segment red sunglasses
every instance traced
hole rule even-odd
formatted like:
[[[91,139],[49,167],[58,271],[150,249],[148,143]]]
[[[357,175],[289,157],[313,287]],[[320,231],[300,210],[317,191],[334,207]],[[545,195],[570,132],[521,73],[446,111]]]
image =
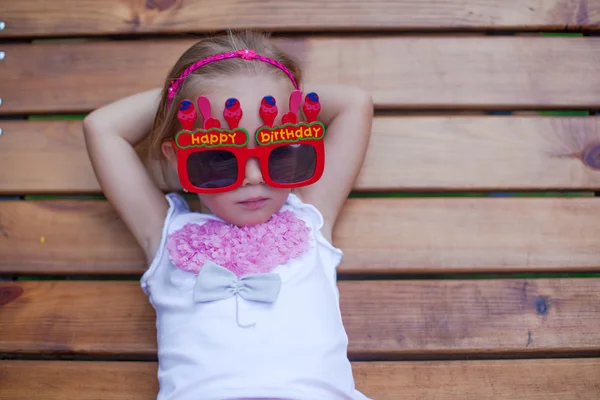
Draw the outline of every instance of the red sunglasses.
[[[186,191],[201,194],[220,193],[236,189],[244,183],[246,163],[251,157],[258,160],[264,181],[267,185],[277,188],[295,188],[313,184],[321,178],[324,168],[324,144],[325,126],[316,120],[320,108],[319,97],[314,93],[310,93],[306,96],[303,110],[307,118],[308,122],[298,122],[297,113],[302,97],[301,91],[295,90],[290,97],[290,111],[283,116],[282,125],[272,126],[278,111],[273,96],[265,96],[262,101],[259,113],[265,124],[255,132],[257,147],[248,149],[249,133],[238,126],[243,114],[238,100],[234,98],[227,100],[223,114],[230,128],[221,130],[219,120],[211,117],[210,103],[206,97],[199,97],[197,101],[198,107],[203,117],[202,129],[191,130],[197,116],[193,103],[189,100],[183,100],[179,106],[178,118],[184,128],[172,139],[178,160],[178,172],[181,184]]]

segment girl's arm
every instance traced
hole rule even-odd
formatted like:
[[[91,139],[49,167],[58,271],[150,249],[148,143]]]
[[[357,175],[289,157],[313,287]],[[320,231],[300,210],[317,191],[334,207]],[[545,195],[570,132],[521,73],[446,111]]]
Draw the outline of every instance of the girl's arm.
[[[297,193],[303,200],[315,206],[323,215],[325,223],[322,232],[327,239],[331,240],[332,230],[340,211],[350,192],[364,160],[371,132],[373,113],[373,102],[371,96],[366,92],[357,88],[341,86],[307,86],[303,92],[307,93],[315,91],[319,96],[322,107],[318,119],[326,125],[325,148],[325,168],[322,178],[314,184],[307,187],[297,189]]]
[[[164,220],[168,208],[168,204],[162,192],[155,184],[133,148],[150,132],[160,99],[160,90],[153,90],[125,98],[100,108],[88,115],[83,122],[86,145],[95,172],[104,193],[132,233],[143,250],[148,260],[152,259],[160,242]]]

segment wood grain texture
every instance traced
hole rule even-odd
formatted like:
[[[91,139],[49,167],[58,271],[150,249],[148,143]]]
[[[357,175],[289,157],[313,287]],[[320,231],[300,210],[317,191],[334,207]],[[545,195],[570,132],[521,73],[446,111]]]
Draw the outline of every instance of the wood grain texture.
[[[490,190],[567,189],[594,190],[600,188],[600,160],[585,156],[594,151],[600,153],[600,117],[548,118],[524,117],[377,117],[374,122],[372,139],[362,171],[355,185],[356,191],[399,190]],[[85,147],[80,121],[0,121],[3,134],[0,140],[0,194],[59,193],[99,193],[100,189],[92,169]]]
[[[29,193],[71,193],[100,192],[100,188],[93,171],[85,145],[81,121],[0,121],[2,132],[0,139],[0,193],[24,194]]]
[[[423,281],[339,281],[343,320],[349,337],[349,354],[354,359],[387,359],[391,357],[434,357],[456,355],[482,356],[486,355],[551,353],[568,354],[600,354],[600,279],[578,279]],[[121,357],[155,357],[156,339],[154,310],[136,282],[120,281],[27,281],[0,283],[0,292],[14,292],[15,287],[23,289],[23,293],[0,306],[0,315],[3,325],[0,335],[0,353],[27,354],[64,354],[114,355]]]
[[[352,37],[302,38],[278,41],[281,47],[301,62],[306,82],[350,84],[362,87],[373,95],[378,108],[420,109],[463,108],[467,109],[600,108],[600,76],[597,72],[600,64],[600,37],[449,37],[386,37],[372,38]],[[183,40],[104,41],[80,43],[13,44],[2,46],[6,54],[0,73],[0,79],[3,83],[1,113],[86,112],[106,103],[136,92],[161,86],[171,65],[195,41]]]
[[[346,253],[339,272],[352,274],[483,272],[546,271],[600,271],[600,198],[432,198],[428,199],[353,199],[348,201],[334,230],[334,243]],[[145,263],[142,252],[113,209],[104,201],[7,201],[0,203],[0,273],[73,274],[138,274],[143,272]]]
[[[500,5],[494,0],[452,0],[441,2],[433,0],[424,0],[417,2],[405,0],[383,0],[367,2],[356,0],[331,0],[325,8],[319,2],[298,0],[282,2],[274,1],[249,2],[240,0],[213,1],[205,0],[133,0],[80,0],[75,3],[71,0],[56,0],[42,5],[34,0],[22,0],[18,1],[2,0],[0,3],[7,26],[5,30],[0,32],[0,37],[91,35],[123,33],[176,33],[248,28],[284,31],[360,30],[425,29],[483,29],[554,30],[577,29],[600,30],[600,5],[593,1],[547,0],[506,0]]]
[[[356,362],[352,365],[357,388],[367,396],[380,400],[481,400],[538,400],[545,397],[554,400],[597,400],[600,389],[600,358],[588,359],[505,360],[481,361],[378,362]],[[45,400],[155,400],[158,387],[156,376],[157,365],[153,362],[80,362],[58,361],[14,361],[2,360],[0,366],[0,400],[27,400],[41,397]]]

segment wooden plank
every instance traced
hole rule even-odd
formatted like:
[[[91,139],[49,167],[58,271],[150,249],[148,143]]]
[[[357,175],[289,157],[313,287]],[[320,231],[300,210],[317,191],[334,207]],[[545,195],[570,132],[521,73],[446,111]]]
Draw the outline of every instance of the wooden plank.
[[[600,267],[600,198],[432,198],[428,199],[349,199],[334,232],[334,243],[346,253],[339,272],[353,274],[484,272],[547,271],[598,271]],[[141,250],[109,204],[104,201],[58,200],[54,201],[7,201],[0,203],[0,274],[34,274],[141,274],[145,264]]]
[[[377,117],[374,122],[372,140],[362,171],[355,186],[357,191],[403,190],[545,190],[562,189],[593,190],[600,188],[600,158],[595,159],[593,154],[600,153],[600,117],[559,118],[515,117],[472,117]],[[19,194],[44,193],[99,193],[100,189],[92,169],[85,147],[80,121],[0,121],[3,132],[0,149],[0,193]]]
[[[455,108],[478,109],[566,108],[600,108],[600,77],[596,70],[600,59],[600,37],[380,37],[376,38],[354,37],[310,37],[277,42],[302,63],[306,81],[313,83],[339,83],[356,85],[370,91],[378,108]],[[2,46],[6,54],[0,73],[0,79],[3,83],[1,113],[86,112],[108,102],[135,92],[161,86],[169,68],[186,48],[195,41],[183,40],[105,41],[82,43],[15,44]]]
[[[156,1],[92,0],[79,0],[76,8],[67,0],[58,0],[42,5],[34,0],[23,0],[17,1],[4,0],[0,2],[6,26],[0,33],[0,37],[91,35],[123,33],[131,34],[154,33],[180,33],[249,28],[276,31],[291,31],[306,30],[315,31],[368,29],[372,30],[457,29],[483,29],[554,30],[577,29],[600,30],[600,5],[595,2],[576,2],[561,0],[506,0],[500,5],[494,0],[455,0],[440,2],[433,0],[424,0],[417,2],[405,0],[384,0],[376,2],[367,2],[356,0],[331,0],[325,8],[319,8],[317,3],[298,0],[282,2],[274,1],[250,2],[239,0],[211,1],[203,0],[191,1],[163,0]]]
[[[405,400],[537,400],[541,398],[550,398],[554,400],[596,400],[600,389],[600,359],[587,359],[504,360],[460,361],[400,362],[354,362],[353,369],[357,388],[370,398],[396,400],[400,397]],[[5,361],[0,361],[0,386],[4,388],[0,393],[0,400],[32,399],[41,396],[46,400],[153,400],[158,390],[156,375],[157,365],[153,362],[87,362],[53,361]]]
[[[16,194],[49,193],[100,192],[100,188],[93,171],[85,145],[81,121],[11,121],[5,120],[0,122],[0,127],[3,131],[0,140],[0,192]]]
[[[577,279],[425,281],[339,281],[342,314],[349,339],[349,354],[354,359],[386,359],[391,357],[488,356],[539,354],[600,354],[600,278]],[[156,338],[154,310],[136,281],[25,281],[0,283],[1,302],[0,311],[3,327],[0,333],[0,353],[23,354],[72,354],[111,355],[128,358],[156,356]]]

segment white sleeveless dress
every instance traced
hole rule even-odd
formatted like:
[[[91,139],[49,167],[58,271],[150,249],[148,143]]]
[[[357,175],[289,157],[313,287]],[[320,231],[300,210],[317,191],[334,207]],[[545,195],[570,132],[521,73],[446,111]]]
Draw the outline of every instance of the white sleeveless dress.
[[[202,280],[203,273],[208,278],[210,268],[203,267],[199,275],[176,267],[171,261],[166,246],[168,236],[188,223],[202,224],[210,220],[221,220],[213,215],[191,212],[183,198],[176,194],[168,194],[167,198],[170,205],[159,250],[150,266],[141,279],[142,287],[156,310],[160,392],[157,400],[244,399],[362,400],[368,398],[355,389],[350,362],[347,357],[348,339],[342,323],[336,279],[336,269],[342,257],[342,252],[330,244],[321,233],[323,218],[316,208],[301,202],[295,194],[290,195],[282,210],[291,210],[310,227],[310,249],[302,255],[276,267],[270,275],[276,277],[279,284],[272,302],[247,300],[253,296],[242,297],[242,290],[209,300],[199,298],[206,294],[206,282],[236,280],[217,265],[211,265],[213,277]],[[269,291],[256,290],[258,297]]]

